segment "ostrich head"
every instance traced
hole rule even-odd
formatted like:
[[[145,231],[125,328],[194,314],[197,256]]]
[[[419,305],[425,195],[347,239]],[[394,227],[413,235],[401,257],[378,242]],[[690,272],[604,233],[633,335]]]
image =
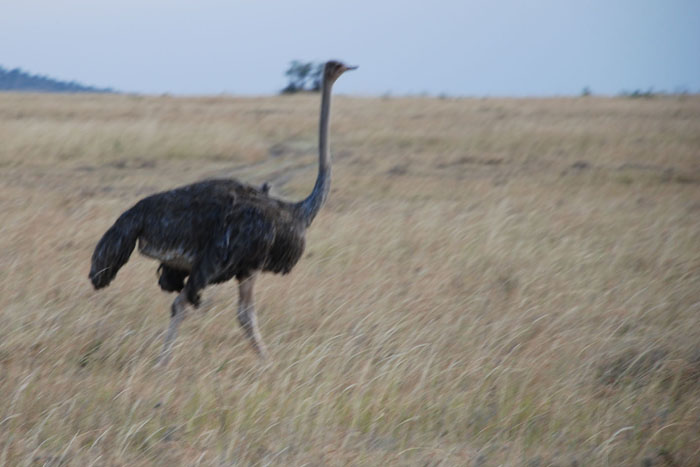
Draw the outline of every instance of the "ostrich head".
[[[326,62],[324,69],[324,79],[328,82],[332,83],[342,74],[346,71],[353,70],[359,67],[355,66],[348,66],[340,62],[333,60]]]

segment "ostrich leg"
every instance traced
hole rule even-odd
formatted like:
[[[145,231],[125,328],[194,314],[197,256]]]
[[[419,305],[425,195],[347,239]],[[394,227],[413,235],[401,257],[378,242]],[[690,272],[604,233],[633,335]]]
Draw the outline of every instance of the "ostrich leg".
[[[171,305],[171,319],[165,338],[164,345],[158,360],[158,367],[166,367],[172,355],[172,346],[176,337],[179,326],[185,317],[187,300],[185,291],[181,291]]]
[[[238,318],[239,322],[243,328],[254,349],[262,360],[268,360],[268,354],[260,334],[257,323],[254,307],[253,292],[253,288],[256,276],[256,273],[245,278],[239,279],[239,295]]]

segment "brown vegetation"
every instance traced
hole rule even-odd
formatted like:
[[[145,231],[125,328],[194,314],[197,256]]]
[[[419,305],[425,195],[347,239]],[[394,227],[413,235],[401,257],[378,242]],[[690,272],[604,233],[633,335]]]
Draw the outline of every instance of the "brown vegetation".
[[[256,184],[271,180],[274,194],[296,200],[308,193],[316,173],[317,95],[253,99],[108,96],[48,96],[3,94],[0,103],[0,465],[690,465],[700,457],[700,98],[535,100],[335,99],[333,113],[334,181],[329,201],[309,232],[306,256],[289,277],[263,276],[258,281],[260,325],[274,361],[261,367],[235,321],[236,289],[226,285],[206,289],[202,308],[184,323],[172,363],[165,372],[154,368],[172,297],[157,289],[155,261],[134,257],[107,290],[96,294],[86,277],[95,242],[120,213],[144,195],[208,177],[232,176]]]

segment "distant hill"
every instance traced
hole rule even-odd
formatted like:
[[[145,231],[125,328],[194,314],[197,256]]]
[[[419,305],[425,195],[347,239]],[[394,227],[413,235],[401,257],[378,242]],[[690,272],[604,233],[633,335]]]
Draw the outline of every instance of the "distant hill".
[[[0,66],[0,91],[44,92],[69,93],[79,93],[83,92],[100,93],[111,93],[116,91],[110,88],[99,88],[91,86],[86,86],[74,81],[67,82],[54,79],[40,75],[33,75],[18,68],[8,70]]]

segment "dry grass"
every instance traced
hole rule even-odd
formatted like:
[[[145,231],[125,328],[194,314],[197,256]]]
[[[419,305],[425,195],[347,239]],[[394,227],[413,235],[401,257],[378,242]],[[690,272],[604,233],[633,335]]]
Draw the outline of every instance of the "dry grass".
[[[3,94],[0,103],[0,465],[691,465],[700,458],[700,98],[524,100],[336,99],[333,120],[334,184],[330,200],[308,234],[308,252],[290,276],[262,276],[256,291],[262,331],[274,360],[266,369],[258,364],[235,321],[236,288],[231,284],[208,288],[201,309],[184,322],[170,368],[162,373],[153,367],[173,297],[158,290],[154,263],[136,254],[106,291],[94,293],[86,277],[94,244],[119,213],[144,195],[210,176],[234,176],[255,183],[271,179],[275,194],[294,199],[309,191],[315,175],[317,96],[254,99],[105,96],[44,96]]]

